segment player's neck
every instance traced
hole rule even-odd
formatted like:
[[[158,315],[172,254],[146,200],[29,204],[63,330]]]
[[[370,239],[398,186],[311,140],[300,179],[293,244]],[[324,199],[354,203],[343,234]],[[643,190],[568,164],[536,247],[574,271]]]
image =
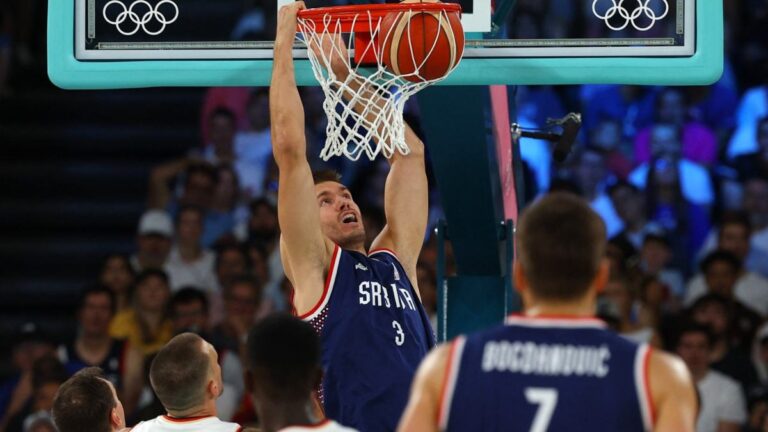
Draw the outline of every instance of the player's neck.
[[[313,413],[312,404],[308,401],[301,401],[285,404],[286,403],[275,404],[265,401],[262,405],[260,412],[265,414],[262,419],[262,428],[263,432],[275,432],[290,426],[305,425],[311,425],[318,421]]]
[[[175,412],[168,411],[167,413],[170,417],[182,419],[187,418],[210,417],[217,417],[217,411],[215,401],[214,399],[208,399],[203,405],[191,409],[186,411],[181,411]]]
[[[525,315],[534,317],[539,316],[562,316],[585,317],[594,317],[596,310],[594,300],[585,298],[585,299],[570,302],[558,303],[554,302],[534,301],[526,304],[525,311]]]

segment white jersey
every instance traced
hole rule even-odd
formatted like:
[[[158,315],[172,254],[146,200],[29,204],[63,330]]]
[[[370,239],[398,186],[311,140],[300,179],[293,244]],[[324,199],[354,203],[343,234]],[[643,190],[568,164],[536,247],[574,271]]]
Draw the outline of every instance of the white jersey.
[[[130,432],[214,432],[240,432],[243,428],[235,423],[224,422],[214,416],[182,418],[173,418],[165,415],[161,415],[152,420],[141,422],[131,429]]]
[[[357,432],[357,430],[345,427],[336,422],[327,419],[314,425],[304,425],[290,426],[277,431],[280,432]]]

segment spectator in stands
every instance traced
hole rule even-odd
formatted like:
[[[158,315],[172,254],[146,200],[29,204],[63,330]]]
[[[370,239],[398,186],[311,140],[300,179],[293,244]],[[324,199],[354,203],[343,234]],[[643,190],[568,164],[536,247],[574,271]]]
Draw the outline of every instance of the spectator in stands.
[[[739,107],[737,111],[737,128],[732,135],[727,148],[727,158],[733,159],[740,155],[754,152],[757,148],[758,139],[757,138],[758,124],[760,120],[768,116],[768,85],[764,84],[759,86],[748,89],[744,94],[739,103]]]
[[[172,292],[183,286],[192,285],[200,288],[208,292],[215,292],[217,287],[214,272],[215,254],[210,250],[204,247],[202,243],[204,211],[200,207],[184,206],[179,210],[176,220],[176,231],[175,242],[172,248],[165,268],[169,278]]]
[[[121,312],[130,307],[130,297],[135,277],[135,272],[129,260],[126,256],[119,254],[112,254],[104,260],[99,278],[100,284],[106,287],[112,292],[115,297],[116,307],[116,312]]]
[[[579,188],[582,197],[587,200],[594,211],[600,215],[605,223],[608,237],[613,237],[623,229],[623,224],[605,190],[608,174],[605,164],[605,156],[601,150],[593,147],[583,147],[574,158],[574,179]]]
[[[69,377],[62,364],[53,355],[38,358],[32,365],[32,389],[31,396],[26,400],[18,411],[12,416],[8,412],[7,421],[4,432],[25,432],[30,427],[39,423],[40,427],[50,422],[50,413],[54,396],[59,387]]]
[[[741,154],[734,159],[733,165],[742,180],[757,177],[768,178],[768,115],[759,120],[756,125],[755,142],[754,150],[747,153]]]
[[[706,166],[710,166],[716,161],[718,148],[717,143],[717,138],[712,130],[702,123],[691,121],[688,115],[688,102],[685,95],[681,89],[673,87],[664,87],[656,96],[656,124],[664,124],[672,126],[680,131],[681,148],[682,156],[686,160]],[[639,164],[650,161],[652,156],[651,146],[651,137],[653,130],[653,126],[642,129],[634,139],[635,162]]]
[[[250,206],[251,214],[248,225],[248,235],[249,255],[254,268],[259,269],[260,257],[263,256],[264,270],[257,275],[264,286],[264,290],[267,298],[277,310],[285,310],[286,305],[282,300],[279,287],[284,274],[279,248],[280,230],[278,222],[276,207],[269,201],[265,199],[260,199],[252,202]]]
[[[124,409],[113,384],[105,378],[102,371],[96,367],[88,367],[77,373],[61,385],[53,401],[52,413],[58,432],[81,432],[85,431],[104,432],[118,432],[124,430],[126,425]]]
[[[10,419],[21,411],[32,396],[33,390],[33,365],[38,359],[55,355],[55,346],[48,336],[34,323],[26,323],[20,326],[13,338],[10,354],[11,365],[14,369],[12,375],[0,385],[0,431]]]
[[[681,130],[677,125],[657,123],[650,130],[650,158],[637,167],[630,175],[629,180],[639,188],[651,190],[660,179],[656,176],[660,174],[674,174],[674,178],[669,178],[679,184],[680,193],[683,198],[693,204],[709,206],[714,202],[714,193],[712,183],[706,170],[700,165],[684,157],[682,151]]]
[[[746,264],[746,268],[768,279],[768,177],[765,178],[754,178],[746,181],[744,185],[744,192],[743,203],[744,211],[748,214],[752,229],[750,241],[750,253]]]
[[[186,332],[195,333],[207,341],[211,341],[208,313],[208,300],[205,293],[192,287],[185,287],[176,292],[171,299],[169,306],[171,318],[174,326],[174,334],[181,334]],[[245,390],[243,381],[244,371],[237,352],[232,352],[224,348],[214,346],[217,352],[222,375],[224,392],[216,401],[219,418],[227,421],[231,420],[240,403]]]
[[[173,224],[169,215],[164,210],[148,210],[142,216],[139,222],[137,234],[137,251],[130,259],[131,264],[133,271],[137,273],[149,269],[162,269],[166,263],[171,246],[171,239],[173,235]]]
[[[240,245],[233,243],[226,243],[217,249],[216,258],[214,265],[215,276],[216,280],[216,290],[207,293],[210,305],[209,312],[210,321],[212,325],[217,325],[223,320],[224,314],[223,294],[239,276],[248,273],[250,266],[250,261],[248,256]]]
[[[235,224],[233,231],[227,234],[236,237],[236,231],[240,225],[246,222],[249,216],[248,208],[243,204],[245,197],[242,192],[240,182],[238,175],[230,164],[220,164],[217,168],[219,181],[217,185],[211,210],[218,213],[231,215]],[[217,243],[228,240],[226,236],[218,239]]]
[[[245,359],[246,340],[249,329],[255,324],[257,315],[262,299],[262,285],[254,278],[247,276],[242,276],[232,283],[229,289],[224,291],[225,317],[223,322],[214,328],[212,336],[212,343],[216,346],[241,354],[241,360]]]
[[[141,351],[131,346],[128,341],[115,339],[110,336],[110,324],[115,312],[115,297],[109,289],[99,286],[86,289],[81,295],[77,315],[79,325],[76,338],[58,348],[58,357],[70,375],[88,367],[98,367],[105,373],[105,377],[116,387],[130,414],[136,406],[141,390],[140,384],[143,373],[143,355]]]
[[[209,163],[191,159],[182,159],[155,167],[152,171],[150,179],[149,204],[150,208],[167,210],[172,217],[176,216],[182,207],[193,206],[201,208],[205,214],[202,242],[203,246],[208,247],[212,246],[218,239],[231,233],[234,227],[234,217],[230,214],[213,211],[212,207],[218,182],[218,173],[215,167]],[[171,184],[173,179],[183,178],[183,191],[179,199],[175,198]]]
[[[349,432],[355,431],[343,427],[331,420],[320,420],[314,394],[320,383],[322,372],[320,361],[320,339],[310,325],[294,317],[286,315],[276,315],[267,318],[250,330],[247,347],[249,389],[260,420],[260,427],[263,432],[273,432],[293,430],[307,430]]]
[[[751,352],[753,365],[759,376],[759,383],[764,386],[768,384],[768,323],[763,323],[757,332],[753,341],[752,350]]]
[[[634,313],[638,302],[636,292],[631,285],[631,282],[625,274],[612,274],[611,275],[603,293],[604,298],[612,304],[611,310],[618,312],[618,317],[617,330],[621,335],[630,340],[640,343],[648,343],[654,346],[660,346],[660,341],[652,326],[639,322]]]
[[[660,227],[648,221],[648,216],[645,207],[645,197],[642,191],[634,185],[625,181],[619,181],[608,187],[608,193],[616,213],[621,220],[623,225],[623,229],[611,239],[620,239],[631,244],[636,253],[641,249],[645,236],[652,232],[658,232]]]
[[[167,315],[167,304],[170,297],[170,288],[167,274],[161,270],[146,270],[138,275],[131,309],[117,314],[110,325],[110,333],[112,337],[127,339],[132,346],[138,349],[145,355],[153,353],[160,349],[171,338],[173,330],[171,322]]]
[[[745,260],[750,256],[750,246],[751,226],[748,217],[742,213],[729,213],[723,216],[718,233],[718,248],[732,253],[741,263],[737,273],[737,280],[734,291],[735,297],[759,313],[764,317],[768,315],[768,280],[753,272],[744,266]],[[697,298],[706,292],[706,282],[703,274],[698,274],[688,282],[685,300],[686,304],[690,304]]]
[[[727,431],[738,432],[747,419],[745,400],[738,383],[725,375],[710,368],[710,356],[714,339],[708,327],[697,324],[690,324],[681,329],[676,347],[676,353],[681,357],[688,367],[697,386],[701,403],[696,432],[723,432]]]
[[[621,124],[624,137],[631,140],[636,135],[637,131],[651,124],[653,117],[654,89],[649,87],[637,86],[607,85],[585,85],[580,89],[584,114],[584,130],[588,135],[598,122],[608,119],[616,121]]]
[[[237,432],[243,429],[239,424],[224,422],[217,417],[218,413],[216,401],[222,394],[224,388],[216,350],[196,334],[184,333],[174,337],[158,352],[150,367],[150,377],[152,388],[168,413],[140,423],[133,428],[131,432],[148,432],[173,429],[179,422],[183,422],[185,430]]]
[[[684,284],[682,272],[675,264],[675,253],[672,248],[672,241],[663,231],[646,234],[639,255],[639,266],[643,275],[657,277],[669,290],[669,294],[673,297],[678,298],[682,298],[684,291]]]
[[[627,156],[624,142],[622,138],[621,126],[616,120],[604,119],[596,124],[589,136],[589,145],[599,149],[605,154],[607,170],[617,178],[623,180],[627,178],[631,171],[634,164],[631,158]]]
[[[244,194],[247,199],[262,196],[264,180],[267,172],[269,163],[272,158],[272,153],[269,108],[269,93],[267,87],[253,89],[247,105],[247,117],[248,123],[245,130],[237,133],[234,139],[234,148],[238,159],[248,163],[242,167],[247,169],[246,173],[238,169]]]
[[[747,314],[743,314],[746,308],[730,298],[716,294],[710,294],[700,298],[691,308],[690,315],[694,322],[708,326],[713,337],[710,349],[710,367],[730,377],[739,382],[745,396],[751,387],[758,383],[758,377],[749,357],[749,353],[752,337],[755,333],[755,326],[760,322],[754,314],[747,310]]]

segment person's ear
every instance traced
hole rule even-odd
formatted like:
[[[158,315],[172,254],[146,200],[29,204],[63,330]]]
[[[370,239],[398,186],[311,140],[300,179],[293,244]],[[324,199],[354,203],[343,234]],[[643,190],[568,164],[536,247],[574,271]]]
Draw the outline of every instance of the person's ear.
[[[610,275],[610,261],[606,258],[602,258],[598,271],[593,282],[593,286],[597,295],[603,293],[608,282]]]
[[[514,287],[515,291],[522,295],[523,292],[527,291],[528,283],[525,273],[518,259],[513,262],[513,277]]]
[[[122,424],[122,420],[119,415],[117,405],[110,410],[110,417],[109,415],[110,424],[116,428],[124,427],[126,425]]]

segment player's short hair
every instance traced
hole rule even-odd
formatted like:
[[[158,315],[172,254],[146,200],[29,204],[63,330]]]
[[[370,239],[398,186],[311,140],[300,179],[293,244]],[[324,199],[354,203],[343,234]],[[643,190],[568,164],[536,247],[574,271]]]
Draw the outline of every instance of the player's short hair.
[[[210,358],[203,349],[203,339],[198,335],[191,333],[183,333],[174,337],[157,353],[150,367],[150,383],[158,398],[168,412],[184,412],[199,405],[204,402],[210,367]]]
[[[313,181],[315,185],[325,182],[334,182],[341,183],[341,175],[337,172],[333,170],[319,170],[314,172],[313,173]]]
[[[112,409],[118,405],[109,385],[106,381],[102,369],[95,367],[88,367],[78,372],[59,387],[53,402],[52,413],[55,424],[59,432],[79,432],[83,431],[102,432],[111,432],[110,414]]]
[[[313,328],[307,323],[287,314],[277,314],[266,318],[252,328],[248,338],[248,365],[255,377],[254,386],[258,386],[269,399],[280,401],[293,401],[309,397],[320,369],[320,341]]]
[[[586,293],[598,272],[606,251],[606,229],[602,220],[583,199],[568,193],[550,193],[537,201],[522,212],[517,229],[518,259],[533,292],[540,299],[565,301],[578,299]]]

